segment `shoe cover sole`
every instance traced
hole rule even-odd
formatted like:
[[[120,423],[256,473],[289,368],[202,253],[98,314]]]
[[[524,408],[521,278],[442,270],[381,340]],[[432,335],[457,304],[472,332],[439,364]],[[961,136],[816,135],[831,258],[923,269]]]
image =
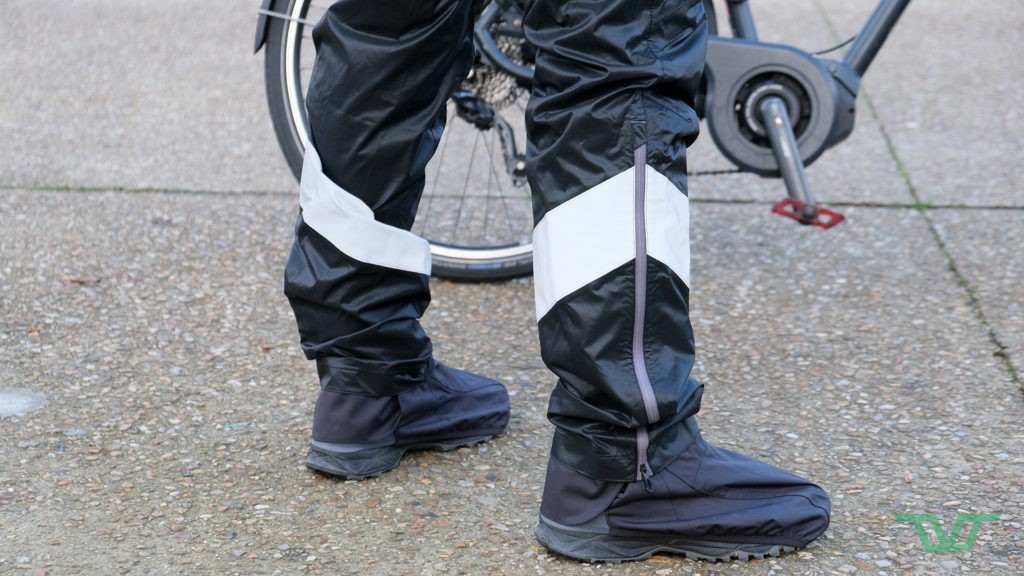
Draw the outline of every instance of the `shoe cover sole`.
[[[608,533],[574,532],[559,529],[541,520],[535,530],[535,536],[540,543],[556,554],[579,561],[617,563],[627,561],[645,560],[657,553],[668,553],[682,555],[690,559],[716,562],[743,561],[776,557],[783,553],[794,551],[796,547],[777,544],[753,544],[717,542],[659,535],[658,539],[614,536]]]
[[[434,441],[380,448],[342,454],[333,454],[311,447],[307,456],[305,464],[309,469],[345,480],[362,480],[376,477],[397,467],[406,453],[410,451],[431,450],[446,452],[460,448],[473,446],[491,440],[495,435],[482,435],[468,438],[459,438],[441,441]]]

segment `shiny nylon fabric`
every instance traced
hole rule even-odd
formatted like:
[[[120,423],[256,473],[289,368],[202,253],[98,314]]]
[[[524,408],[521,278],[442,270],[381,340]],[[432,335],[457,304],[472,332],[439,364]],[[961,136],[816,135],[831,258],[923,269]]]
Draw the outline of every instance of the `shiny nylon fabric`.
[[[406,230],[411,228],[423,188],[425,167],[435,150],[445,124],[445,101],[468,71],[472,60],[471,29],[475,0],[406,1],[402,0],[344,0],[334,3],[313,31],[317,57],[307,97],[312,142],[322,162],[322,173],[344,191],[366,203],[379,223]],[[431,299],[427,275],[362,262],[344,253],[300,218],[285,272],[285,290],[295,314],[304,355],[317,361],[323,389],[377,396],[397,394],[421,384],[429,374],[433,346],[418,321]]]
[[[537,222],[548,212],[634,164],[634,150],[645,145],[646,162],[685,192],[685,147],[697,134],[697,118],[689,104],[696,91],[703,62],[704,16],[698,0],[665,3],[624,0],[567,3],[541,0],[531,3],[525,28],[538,49],[537,86],[529,111],[529,170]],[[308,99],[312,137],[327,177],[370,207],[377,221],[403,229],[411,227],[423,185],[423,169],[436,147],[444,122],[444,100],[466,72],[470,59],[471,2],[453,0],[430,3],[369,0],[344,0],[333,5],[314,33],[319,51]],[[700,385],[688,377],[693,361],[693,341],[688,319],[688,287],[678,276],[655,259],[647,259],[643,355],[657,401],[658,422],[648,422],[631,357],[637,276],[630,262],[559,301],[539,322],[542,354],[559,379],[551,401],[550,417],[556,428],[553,456],[593,478],[627,481],[636,479],[636,430],[644,426],[650,438],[649,462],[657,470],[693,441],[695,430],[686,417],[699,409]],[[407,391],[428,377],[432,347],[418,320],[430,300],[427,276],[360,262],[343,253],[300,219],[285,274],[285,289],[295,313],[305,354],[317,360],[324,389],[378,396]]]
[[[830,500],[821,488],[802,478],[758,460],[708,444],[700,437],[652,479],[649,484],[604,482],[585,477],[555,460],[549,461],[541,507],[542,519],[564,525],[580,539],[589,538],[596,550],[602,541],[640,538],[649,543],[671,543],[674,536],[702,542],[766,544],[803,547],[827,530],[830,518]]]
[[[824,532],[830,522],[830,501],[821,488],[798,476],[746,456],[710,445],[699,439],[653,480],[651,492],[635,483],[624,488],[606,514],[611,534],[623,538],[654,533],[671,534],[712,541],[747,543],[769,543],[802,548]]]
[[[707,30],[700,0],[669,1],[627,0],[572,2],[537,0],[530,5],[525,22],[527,37],[538,50],[533,97],[527,111],[529,175],[537,223],[565,203],[634,166],[636,150],[644,148],[643,161],[666,177],[684,195],[686,188],[685,148],[697,136],[698,122],[692,104],[703,68]],[[702,386],[690,377],[695,354],[688,312],[689,288],[682,279],[660,261],[644,255],[645,267],[629,261],[559,300],[538,321],[543,360],[559,378],[549,405],[549,418],[556,427],[551,457],[594,479],[629,482],[638,479],[638,462],[648,463],[655,474],[692,443],[698,433],[690,417],[699,410]],[[643,388],[648,380],[657,406],[654,419],[645,410]],[[643,367],[634,365],[634,336],[641,342]],[[534,270],[539,282],[559,270]],[[638,310],[644,318],[639,334],[633,329]],[[645,447],[637,431],[645,432],[646,454],[637,453]],[[623,188],[622,194],[643,194],[631,188]]]

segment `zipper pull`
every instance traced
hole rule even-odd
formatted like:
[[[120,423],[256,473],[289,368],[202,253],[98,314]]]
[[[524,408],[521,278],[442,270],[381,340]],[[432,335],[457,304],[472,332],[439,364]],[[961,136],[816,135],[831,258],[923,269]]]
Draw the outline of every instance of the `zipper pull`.
[[[654,494],[654,489],[652,479],[652,475],[646,463],[640,465],[641,478],[644,484],[645,490],[649,493]]]

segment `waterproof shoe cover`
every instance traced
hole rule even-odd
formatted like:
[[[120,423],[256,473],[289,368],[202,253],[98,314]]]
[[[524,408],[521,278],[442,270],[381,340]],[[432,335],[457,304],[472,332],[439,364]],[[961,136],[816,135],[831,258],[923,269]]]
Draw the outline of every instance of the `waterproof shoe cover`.
[[[315,409],[311,447],[305,464],[308,468],[345,479],[356,480],[377,476],[398,466],[406,451],[429,449],[446,451],[483,442],[503,432],[509,418],[509,398],[505,387],[493,380],[436,363],[431,374],[424,383],[399,395],[379,398],[322,390]]]
[[[693,559],[719,561],[759,559],[806,546],[825,531],[829,523],[830,501],[823,489],[799,477],[743,455],[709,445],[699,437],[693,445],[647,482],[611,483],[591,479],[554,460],[549,461],[539,523],[534,533],[540,542],[555,553],[579,560],[614,562],[645,559],[656,553],[677,553]]]

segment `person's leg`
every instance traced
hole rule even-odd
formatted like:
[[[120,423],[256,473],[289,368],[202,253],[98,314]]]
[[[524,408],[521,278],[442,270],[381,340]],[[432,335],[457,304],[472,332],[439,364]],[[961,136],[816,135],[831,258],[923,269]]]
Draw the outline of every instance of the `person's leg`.
[[[758,557],[805,545],[828,526],[828,498],[819,487],[757,461],[704,444],[693,417],[700,407],[702,386],[690,376],[695,348],[689,317],[689,250],[685,150],[698,133],[698,119],[692,107],[703,68],[707,30],[700,0],[609,0],[602,2],[535,0],[525,18],[527,37],[537,49],[534,93],[527,111],[528,175],[534,196],[535,222],[534,246],[538,325],[543,359],[558,378],[548,409],[555,431],[537,534],[543,544],[557,553],[586,560],[642,559],[661,549],[703,558]]]
[[[300,215],[285,273],[285,292],[294,311],[305,355],[316,361],[321,387],[312,425],[312,444],[307,462],[310,468],[346,478],[361,479],[394,468],[407,450],[422,448],[448,449],[481,441],[501,432],[508,420],[508,396],[500,383],[440,365],[433,360],[431,342],[418,321],[429,302],[430,253],[428,243],[410,232],[423,187],[424,171],[444,128],[446,99],[469,70],[473,55],[470,37],[474,0],[431,0],[416,2],[392,0],[344,0],[334,3],[313,30],[317,54],[307,99],[312,141],[307,148],[300,185]]]

